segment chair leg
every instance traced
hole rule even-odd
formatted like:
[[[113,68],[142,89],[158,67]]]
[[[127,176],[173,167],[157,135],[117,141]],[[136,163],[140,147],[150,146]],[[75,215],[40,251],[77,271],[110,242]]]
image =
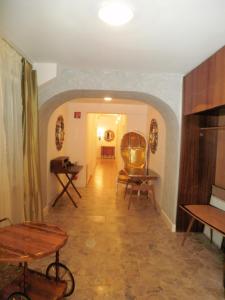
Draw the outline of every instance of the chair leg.
[[[128,206],[128,211],[130,209],[132,198],[133,190],[133,186],[131,186],[131,191],[130,192]]]
[[[124,196],[124,200],[125,199],[127,194],[129,182],[127,182],[126,185]]]
[[[156,211],[157,209],[157,208],[155,196],[154,185],[151,185],[149,188],[150,191],[152,195],[152,199],[153,205]]]
[[[128,205],[128,211],[130,208],[132,199],[132,195],[130,195]]]
[[[156,202],[155,195],[154,185],[150,184],[152,185],[148,185],[147,190],[147,197],[151,199],[149,200],[152,200],[153,204],[155,210],[157,211],[157,206]],[[151,194],[151,195],[148,194],[152,193]]]

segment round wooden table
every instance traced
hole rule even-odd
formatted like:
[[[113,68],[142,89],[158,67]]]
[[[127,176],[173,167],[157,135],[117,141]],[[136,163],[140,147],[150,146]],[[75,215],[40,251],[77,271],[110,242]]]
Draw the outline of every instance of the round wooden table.
[[[68,239],[68,234],[56,226],[42,223],[25,222],[20,224],[12,225],[0,228],[0,262],[15,263],[20,263],[23,267],[22,275],[5,288],[2,295],[0,295],[1,299],[33,299],[31,300],[42,299],[61,299],[62,296],[68,296],[72,294],[75,286],[75,282],[72,274],[67,267],[59,262],[59,251],[66,243]],[[39,273],[35,271],[28,269],[28,262],[51,255],[51,254],[55,253],[55,261],[48,266],[45,274]]]

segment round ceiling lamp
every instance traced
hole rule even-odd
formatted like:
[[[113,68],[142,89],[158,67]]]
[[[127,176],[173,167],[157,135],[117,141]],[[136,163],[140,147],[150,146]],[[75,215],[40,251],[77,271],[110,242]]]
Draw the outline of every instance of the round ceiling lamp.
[[[104,97],[104,101],[108,102],[112,101],[112,98],[110,97]]]
[[[133,16],[133,12],[132,9],[123,3],[115,2],[107,2],[109,3],[105,3],[100,9],[98,15],[100,19],[110,25],[115,26],[119,26],[123,25],[127,23],[131,20]]]

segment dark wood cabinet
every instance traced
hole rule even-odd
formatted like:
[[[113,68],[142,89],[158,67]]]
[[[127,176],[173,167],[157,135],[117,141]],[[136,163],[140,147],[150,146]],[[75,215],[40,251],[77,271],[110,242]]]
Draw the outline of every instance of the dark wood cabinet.
[[[179,183],[178,200],[177,223],[177,230],[182,231],[186,230],[188,223],[188,215],[179,208],[179,204],[208,204],[210,197],[212,184],[214,183],[215,163],[216,143],[214,146],[216,134],[215,131],[205,134],[201,131],[200,127],[206,126],[205,116],[200,114],[195,114],[183,117],[182,132],[182,144],[181,151],[180,170]],[[202,224],[195,223],[193,230],[198,231],[202,229]],[[208,122],[207,126],[215,125],[211,119],[212,123]]]
[[[177,231],[185,231],[188,224],[188,216],[178,206],[182,204],[209,204],[213,184],[225,188],[225,107],[225,46],[212,56],[184,77],[183,86],[183,107],[182,130],[180,170],[178,195],[177,218]],[[193,231],[202,231],[203,227],[201,224],[196,222]]]
[[[187,115],[200,112],[220,106],[225,104],[225,47],[221,49],[205,61],[184,77],[183,86],[184,107],[183,111],[185,115]]]

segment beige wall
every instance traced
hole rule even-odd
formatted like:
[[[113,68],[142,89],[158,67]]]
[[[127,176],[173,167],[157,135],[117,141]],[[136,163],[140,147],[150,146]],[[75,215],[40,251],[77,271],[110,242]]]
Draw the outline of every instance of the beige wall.
[[[132,131],[136,131],[142,133],[145,137],[147,133],[146,130],[147,118],[148,110],[148,106],[145,106],[144,110],[141,112],[135,112],[135,107],[133,112],[127,114],[127,130],[128,132]]]
[[[54,174],[50,173],[50,161],[55,158],[59,156],[67,156],[68,137],[67,132],[68,132],[67,111],[67,106],[68,105],[64,104],[60,106],[52,113],[52,114],[49,121],[47,131],[48,129],[48,137],[47,158],[47,175],[48,173],[47,180],[47,203],[49,203],[53,201],[54,200],[61,189],[61,187]],[[59,115],[62,115],[64,119],[64,124],[65,134],[63,146],[61,150],[57,150],[55,142],[55,132],[56,122]]]
[[[148,140],[150,122],[153,117],[158,121],[159,135],[158,146],[156,154],[150,154],[150,167],[160,175],[160,179],[156,184],[156,199],[163,210],[163,205],[164,201],[169,201],[169,199],[163,199],[164,178],[165,166],[165,155],[166,133],[165,123],[160,113],[154,107],[147,105],[133,105],[129,104],[125,105],[117,104],[103,104],[93,103],[91,104],[71,102],[66,103],[58,108],[52,115],[49,122],[48,131],[48,162],[54,157],[64,155],[69,156],[72,162],[76,161],[84,167],[80,174],[76,183],[78,187],[85,186],[93,173],[96,165],[96,159],[100,154],[99,149],[101,145],[110,145],[104,141],[99,142],[97,138],[97,125],[101,126],[107,129],[112,129],[115,133],[115,139],[111,144],[116,146],[116,161],[118,170],[123,169],[123,162],[120,155],[120,144],[123,134],[129,131],[138,131],[145,135]],[[55,124],[57,118],[60,114],[64,116],[65,124],[65,139],[63,149],[58,152],[55,146]],[[48,202],[55,198],[59,191],[59,187],[54,176],[49,173],[48,180]],[[116,125],[114,116],[104,115],[104,113],[118,114],[122,113],[119,125]],[[74,114],[75,110],[81,112],[81,119],[74,119]]]
[[[163,209],[163,201],[170,201],[170,199],[163,199],[163,189],[164,185],[165,161],[166,131],[165,122],[162,116],[154,107],[150,106],[149,106],[148,110],[148,114],[147,131],[149,135],[150,123],[152,119],[156,119],[156,120],[158,124],[158,143],[157,150],[154,154],[150,151],[149,150],[150,156],[149,163],[149,167],[158,173],[160,177],[160,179],[155,182],[156,199],[160,207]]]
[[[97,156],[97,140],[96,136],[97,118],[97,114],[88,113],[87,115],[86,128],[86,139],[87,143],[86,150],[86,182],[87,184],[93,174],[95,169]]]
[[[68,144],[67,145],[67,152],[71,159],[71,161],[76,161],[84,167],[79,176],[77,182],[77,186],[79,187],[85,186],[87,178],[91,176],[86,174],[86,168],[90,168],[87,165],[86,151],[86,147],[89,147],[88,138],[86,133],[87,129],[87,122],[88,114],[94,113],[119,114],[125,114],[127,117],[127,124],[126,129],[130,131],[131,130],[136,130],[140,131],[144,134],[146,134],[146,127],[148,107],[147,105],[134,105],[130,104],[126,105],[120,104],[116,104],[82,103],[78,103],[71,101],[66,103],[67,107],[67,118],[68,128],[70,128],[67,133]],[[81,112],[81,119],[74,119],[73,115],[75,111]],[[89,150],[91,151],[94,149],[93,144]],[[112,124],[107,126],[113,126]],[[95,134],[96,137],[96,131]]]
[[[76,184],[78,187],[82,187],[86,186],[86,179],[87,181],[86,172],[86,150],[87,136],[86,132],[87,120],[87,111],[81,107],[77,106],[70,102],[66,103],[67,107],[67,114],[68,128],[69,128],[67,136],[68,138],[68,145],[67,152],[70,158],[71,162],[77,162],[78,164],[83,166],[83,168],[79,174]],[[81,118],[79,119],[74,118],[74,112],[79,112],[77,111],[81,112]]]
[[[179,166],[181,115],[182,101],[182,74],[156,73],[124,72],[116,70],[82,70],[67,68],[58,65],[56,78],[42,85],[39,89],[40,125],[40,131],[44,131],[49,119],[51,112],[62,103],[75,99],[78,101],[82,98],[88,98],[89,102],[93,98],[102,98],[109,94],[114,98],[123,100],[122,110],[117,111],[123,115],[123,107],[127,107],[132,99],[154,106],[161,113],[165,120],[167,130],[166,151],[167,155],[165,161],[166,166],[165,171],[164,195],[169,199],[168,203],[164,203],[164,208],[167,216],[173,226],[175,226],[176,219],[177,203],[178,181]],[[44,164],[41,168],[42,176],[42,194],[44,199],[46,199],[46,191],[44,187],[46,183],[46,166],[47,162],[46,153],[47,140],[46,133],[44,132],[40,150],[41,160]]]
[[[97,120],[97,127],[103,128],[105,132],[107,130],[111,130],[114,132],[115,136],[115,138],[111,141],[105,141],[104,138],[100,140],[98,138],[97,141],[97,157],[100,158],[101,156],[101,146],[114,146],[115,148],[117,141],[117,125],[116,123],[117,115],[103,114],[99,114]],[[97,128],[96,127],[96,132],[97,130]],[[95,134],[96,136],[96,133]]]
[[[121,118],[117,128],[117,138],[116,143],[117,141],[116,148],[116,159],[117,169],[120,170],[123,168],[124,164],[121,156],[120,149],[121,140],[123,136],[127,131],[127,115],[121,115]]]

